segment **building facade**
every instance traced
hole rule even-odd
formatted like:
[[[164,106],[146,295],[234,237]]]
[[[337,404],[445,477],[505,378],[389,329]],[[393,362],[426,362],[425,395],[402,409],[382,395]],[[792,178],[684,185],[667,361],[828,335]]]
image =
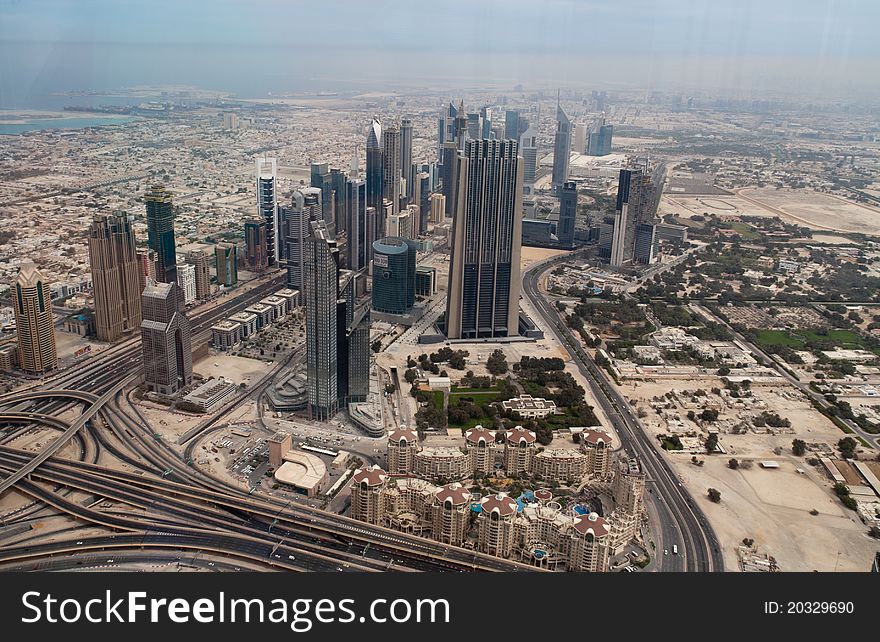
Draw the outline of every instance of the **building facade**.
[[[258,218],[265,222],[265,251],[268,267],[273,267],[279,265],[281,232],[279,222],[277,195],[277,162],[275,158],[256,158],[256,185]]]
[[[161,185],[154,185],[145,195],[146,216],[148,232],[148,247],[155,252],[156,258],[155,278],[157,282],[168,283],[177,283],[176,272],[177,261],[174,225],[175,217],[171,193]]]
[[[521,221],[523,172],[516,141],[479,140],[466,142],[464,151],[458,158],[459,182],[452,235],[446,316],[446,331],[449,339],[466,339],[512,337],[518,334],[521,275],[520,260],[522,237]]]
[[[58,365],[57,350],[54,326],[54,315],[50,298],[50,292],[42,274],[31,261],[24,261],[12,286],[12,296],[16,325],[18,352],[18,362],[21,369],[30,373],[39,374],[56,369]]]
[[[141,320],[141,295],[143,280],[136,250],[134,234],[132,227],[133,217],[123,214],[96,215],[90,225],[88,233],[89,259],[93,285],[95,308],[95,326],[97,338],[102,341],[115,342],[124,335],[140,328]]]
[[[192,383],[192,356],[190,323],[185,314],[185,305],[182,292],[176,284],[157,283],[146,287],[142,297],[143,320],[141,326],[142,349],[144,370],[144,378],[147,389],[164,395],[172,395]]]

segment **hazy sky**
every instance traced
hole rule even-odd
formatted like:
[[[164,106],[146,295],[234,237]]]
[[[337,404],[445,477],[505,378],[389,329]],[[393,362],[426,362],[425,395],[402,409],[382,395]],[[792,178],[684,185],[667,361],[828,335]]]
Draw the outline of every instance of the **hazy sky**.
[[[109,89],[145,83],[188,83],[252,96],[281,91],[384,87],[396,82],[410,86],[437,87],[508,86],[520,82],[528,86],[568,85],[647,88],[730,89],[742,93],[774,88],[810,92],[838,91],[853,99],[878,90],[880,0],[445,0],[433,2],[377,0],[0,0],[0,106],[12,105],[61,89]]]

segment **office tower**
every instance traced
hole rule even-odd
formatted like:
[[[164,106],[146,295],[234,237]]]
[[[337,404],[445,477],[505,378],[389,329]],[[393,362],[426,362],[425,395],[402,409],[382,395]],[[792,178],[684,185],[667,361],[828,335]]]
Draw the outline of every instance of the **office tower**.
[[[332,216],[334,224],[334,230],[337,235],[347,231],[347,226],[348,216],[347,211],[346,186],[348,178],[345,173],[336,168],[331,168],[330,173],[330,184],[332,191]],[[325,210],[325,221],[327,214]],[[358,174],[355,172],[354,177]]]
[[[287,283],[289,288],[301,290],[303,281],[303,249],[310,232],[310,222],[322,220],[322,189],[315,187],[297,189],[293,194],[291,207],[287,209],[287,228],[285,236],[286,240],[287,270],[288,274]]]
[[[229,243],[218,243],[215,248],[216,271],[218,284],[225,287],[232,287],[236,285],[238,281],[237,266],[237,245]]]
[[[453,224],[446,318],[448,338],[489,338],[514,336],[518,334],[518,314],[521,283],[520,260],[523,169],[516,141],[481,140],[467,142],[460,158],[459,184]]]
[[[244,226],[245,238],[245,260],[248,270],[255,272],[260,272],[264,270],[268,267],[268,257],[266,253],[267,245],[267,229],[266,222],[261,219],[253,219],[245,222]]]
[[[400,131],[397,127],[392,126],[385,129],[383,133],[383,198],[391,202],[393,206],[393,213],[398,212],[400,203],[401,161],[401,154]]]
[[[633,258],[634,262],[646,265],[652,263],[654,258],[654,250],[656,242],[656,226],[649,223],[641,223],[636,226]]]
[[[364,180],[348,179],[346,187],[346,209],[348,216],[347,226],[346,263],[348,269],[358,272],[367,268],[371,259],[371,248],[375,235],[375,209],[367,206],[366,189],[366,184]]]
[[[458,110],[451,101],[446,108],[442,109],[438,122],[438,160],[442,165],[443,159],[443,147],[446,142],[455,142],[456,138],[456,119],[458,115]]]
[[[570,248],[574,246],[577,205],[577,189],[576,184],[572,181],[568,181],[563,184],[559,197],[560,209],[559,220],[557,230],[557,236],[559,244],[565,248]]]
[[[154,185],[145,196],[146,213],[148,232],[148,247],[156,252],[156,281],[166,283],[175,283],[177,261],[174,228],[174,212],[171,194],[161,185]]]
[[[415,173],[415,185],[416,189],[415,194],[419,197],[413,201],[419,207],[419,234],[427,234],[431,210],[431,196],[430,175],[425,172]]]
[[[469,113],[467,116],[467,134],[469,139],[476,140],[483,138],[482,133],[482,125],[480,115],[479,113]]]
[[[266,227],[266,248],[267,266],[272,267],[279,265],[281,232],[278,217],[277,188],[277,163],[275,158],[257,158],[256,163],[257,208],[259,218],[265,221]]]
[[[559,99],[557,99],[557,127],[555,135],[553,164],[552,169],[552,186],[554,195],[558,195],[561,190],[562,186],[568,177],[571,143],[571,123],[566,114],[559,103]]]
[[[320,190],[320,195],[321,215],[331,233],[336,233],[335,198],[333,193],[332,174],[328,163],[311,163],[311,187]]]
[[[201,300],[207,299],[210,295],[210,277],[208,253],[202,250],[193,250],[188,253],[186,259],[187,263],[194,266],[195,270],[195,283],[196,299]]]
[[[586,125],[583,123],[579,123],[574,127],[573,146],[572,151],[578,154],[584,154],[587,147],[587,135],[588,131]]]
[[[522,135],[520,139],[520,153],[523,159],[524,177],[524,188],[528,194],[534,190],[534,184],[536,180],[537,164],[537,141],[535,129],[530,126]]]
[[[519,125],[520,113],[516,110],[507,110],[505,113],[505,137],[509,139],[519,139]]]
[[[601,118],[590,133],[587,151],[588,155],[595,156],[603,156],[611,153],[613,133],[613,126],[610,124],[605,124],[605,117],[603,113]]]
[[[323,221],[310,222],[310,234],[304,247],[303,304],[306,314],[308,413],[311,418],[322,420],[330,419],[338,410],[349,402],[364,401],[369,391],[370,319],[367,306],[356,307],[354,272],[339,269],[339,252],[335,240],[329,234]]]
[[[446,215],[446,209],[445,196],[440,193],[431,194],[431,219],[434,224],[438,224],[443,222]]]
[[[338,250],[335,240],[329,235],[323,222],[317,221],[309,224],[310,234],[304,246],[303,281],[302,285],[303,303],[306,315],[308,411],[310,419],[328,420],[339,410],[337,362],[338,316],[337,310],[338,290]]]
[[[468,138],[468,116],[464,109],[463,99],[459,105],[454,123],[455,136],[454,140],[458,149],[463,151],[465,142]]]
[[[458,148],[454,142],[448,142],[444,144],[441,185],[442,193],[445,198],[445,217],[452,217],[456,201],[456,191],[458,183]]]
[[[138,293],[140,299],[140,294],[148,281],[156,281],[156,253],[152,250],[148,250],[137,252],[137,257],[139,269],[139,288]]]
[[[376,241],[373,245],[373,277],[372,308],[377,311],[392,314],[404,314],[413,306],[415,299],[416,245],[401,238],[387,237]]]
[[[184,304],[188,305],[197,301],[196,278],[196,268],[194,264],[187,263],[177,265],[177,284],[182,292]]]
[[[402,174],[405,181],[405,197],[407,203],[412,203],[415,189],[415,174],[412,163],[413,133],[413,127],[412,120],[408,118],[402,118],[400,126],[400,151],[399,160]]]
[[[144,285],[143,262],[139,262],[132,225],[133,217],[120,213],[110,215],[96,214],[89,228],[88,247],[94,294],[96,335],[99,340],[111,342],[140,327],[141,319],[140,296]]]
[[[386,217],[386,227],[384,231],[386,236],[405,238],[409,239],[412,238],[412,220],[410,211],[407,210],[396,214],[391,214]]]
[[[13,285],[13,302],[16,325],[19,364],[22,370],[36,374],[55,369],[58,365],[53,313],[49,288],[33,262],[23,261]]]
[[[190,323],[185,314],[185,305],[182,292],[177,284],[159,283],[149,285],[145,288],[142,298],[143,319],[141,326],[142,347],[145,384],[148,390],[165,395],[173,395],[192,383],[192,356]]]
[[[492,138],[492,120],[491,107],[485,106],[480,109],[481,136],[481,138]]]
[[[378,117],[374,116],[367,133],[366,154],[366,184],[367,206],[372,207],[379,213],[382,207],[384,182],[383,137],[381,123]]]
[[[341,322],[338,328],[337,349],[342,358],[339,365],[339,404],[342,408],[349,403],[366,401],[369,393],[371,348],[370,343],[370,305],[357,306],[355,274],[350,271],[341,271],[338,281],[339,285],[339,300],[337,308]]]
[[[661,164],[653,175],[648,175],[641,169],[620,169],[615,219],[610,259],[610,266],[619,267],[634,260],[636,233],[639,225],[652,223],[655,216],[661,188],[654,181],[662,182],[663,168]]]

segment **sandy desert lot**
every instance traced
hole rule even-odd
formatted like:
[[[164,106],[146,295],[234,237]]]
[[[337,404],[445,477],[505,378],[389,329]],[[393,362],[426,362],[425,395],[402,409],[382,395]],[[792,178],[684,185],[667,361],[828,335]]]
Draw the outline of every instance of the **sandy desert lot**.
[[[872,208],[844,200],[838,197],[809,190],[796,190],[768,188],[746,188],[737,191],[737,195],[684,196],[666,195],[662,197],[659,210],[660,214],[673,214],[687,219],[694,215],[737,216],[760,216],[779,217],[788,222],[827,232],[860,232],[868,234],[880,234],[880,209]]]
[[[735,547],[745,538],[753,538],[760,551],[775,557],[782,571],[865,571],[878,544],[867,535],[868,527],[860,522],[855,512],[846,509],[831,491],[832,483],[822,469],[808,465],[805,457],[796,457],[791,452],[792,439],[799,438],[808,443],[834,444],[844,436],[833,424],[813,409],[806,400],[786,387],[754,387],[754,395],[766,404],[762,409],[776,413],[792,422],[791,432],[776,435],[748,432],[744,434],[721,433],[719,440],[726,454],[698,455],[703,465],[694,465],[691,453],[668,454],[676,471],[708,516],[722,544],[727,569],[738,569]],[[623,386],[623,393],[647,409],[647,401],[672,389],[683,390],[710,389],[715,383],[680,380],[657,383],[640,383],[638,387]],[[709,488],[720,490],[722,498],[719,504],[710,503],[706,494]],[[730,458],[751,462],[751,468],[729,469]],[[662,432],[651,410],[645,420],[654,432]],[[763,469],[758,462],[767,460],[778,462],[779,469]],[[731,410],[722,410],[721,419],[734,416]],[[686,421],[688,428],[700,432],[698,425]]]

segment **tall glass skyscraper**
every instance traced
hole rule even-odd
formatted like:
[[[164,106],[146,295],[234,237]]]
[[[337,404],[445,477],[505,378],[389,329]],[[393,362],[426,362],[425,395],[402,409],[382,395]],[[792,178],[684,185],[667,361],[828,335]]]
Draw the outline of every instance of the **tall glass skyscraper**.
[[[554,195],[559,195],[563,185],[568,177],[571,146],[572,124],[559,102],[557,102],[557,127],[555,136],[553,166],[552,167],[552,186]]]
[[[154,185],[146,195],[145,199],[148,234],[148,245],[156,254],[156,281],[164,283],[177,283],[176,267],[177,263],[174,227],[174,212],[171,194],[161,185]]]
[[[457,205],[454,210],[446,318],[448,338],[497,338],[518,335],[519,301],[521,286],[522,195],[523,175],[522,160],[518,155],[518,142],[511,140],[478,140],[466,142],[463,153],[459,155]]]
[[[413,127],[412,120],[408,118],[402,118],[400,126],[400,165],[402,176],[405,180],[405,195],[407,203],[412,203],[415,190],[415,180],[412,161],[413,137]]]
[[[259,217],[266,222],[266,254],[269,267],[278,265],[280,257],[280,250],[281,232],[278,217],[277,188],[276,184],[277,176],[277,163],[275,158],[257,158],[256,165],[257,207]]]
[[[367,133],[366,152],[366,189],[367,205],[379,212],[382,207],[384,181],[383,146],[382,148],[383,135],[380,119],[374,116]]]
[[[559,195],[560,211],[559,220],[557,230],[557,237],[561,246],[565,248],[570,248],[574,246],[576,217],[577,207],[577,192],[576,183],[572,181],[567,181],[563,185]]]

